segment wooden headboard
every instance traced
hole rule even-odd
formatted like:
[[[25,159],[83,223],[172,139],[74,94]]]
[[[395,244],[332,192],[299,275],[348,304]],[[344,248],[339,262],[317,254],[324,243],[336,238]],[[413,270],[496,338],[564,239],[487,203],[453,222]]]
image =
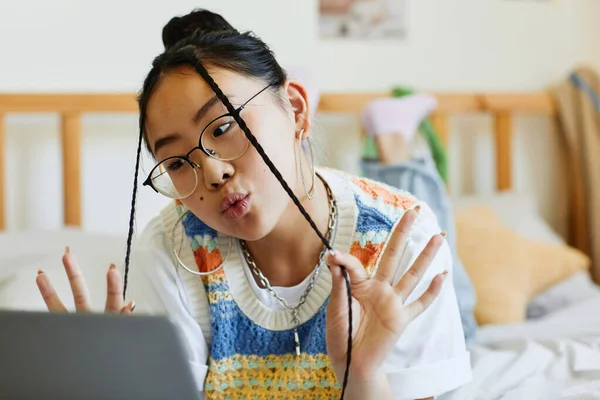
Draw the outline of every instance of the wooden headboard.
[[[6,228],[4,179],[5,175],[5,115],[12,113],[58,113],[61,117],[61,142],[63,166],[64,198],[64,224],[70,226],[81,226],[81,183],[80,168],[82,129],[82,115],[90,113],[138,113],[138,107],[133,94],[0,94],[0,231]],[[437,93],[438,107],[431,117],[433,123],[443,142],[447,145],[449,134],[449,116],[457,114],[488,113],[494,117],[495,150],[497,185],[498,190],[510,189],[512,185],[513,152],[512,147],[512,118],[518,114],[534,114],[552,117],[556,116],[556,107],[549,92],[508,94],[496,93]],[[319,111],[326,113],[359,113],[367,102],[376,98],[387,97],[390,93],[323,93],[320,99]],[[572,234],[577,234],[576,226]]]
[[[0,94],[0,230],[4,230],[6,226],[5,213],[5,157],[6,153],[5,144],[5,115],[11,113],[53,113],[61,115],[61,142],[63,166],[64,224],[68,226],[81,226],[82,209],[81,204],[81,158],[82,118],[83,114],[98,113],[112,114],[117,113],[138,113],[138,108],[135,96],[131,94]]]
[[[513,164],[512,139],[513,128],[512,117],[517,114],[555,116],[556,108],[550,93],[539,93],[499,94],[471,93],[442,93],[436,94],[438,105],[437,109],[431,116],[432,122],[443,143],[447,146],[450,133],[449,120],[450,115],[480,113],[490,113],[494,119],[495,150],[497,183],[497,190],[504,190],[512,188],[512,168]],[[368,102],[378,98],[389,96],[389,93],[358,93],[354,94],[342,93],[329,93],[322,96],[320,101],[319,110],[323,112],[359,113]]]

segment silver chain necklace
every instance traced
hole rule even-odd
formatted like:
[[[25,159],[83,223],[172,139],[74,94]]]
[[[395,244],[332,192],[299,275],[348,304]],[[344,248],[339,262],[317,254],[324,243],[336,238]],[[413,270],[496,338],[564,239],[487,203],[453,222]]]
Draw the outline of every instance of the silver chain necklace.
[[[245,259],[247,263],[252,271],[271,295],[286,309],[292,313],[292,323],[294,326],[294,337],[297,357],[300,355],[300,343],[298,333],[298,327],[300,323],[298,312],[300,308],[306,301],[309,294],[312,290],[318,277],[324,260],[325,254],[327,249],[324,247],[320,254],[318,263],[313,271],[308,284],[298,303],[294,306],[290,306],[288,302],[273,289],[267,277],[259,269],[249,251],[245,240],[240,240],[240,246]],[[337,204],[328,185],[325,184],[330,204],[328,227],[326,238],[331,243],[331,237],[333,233],[337,219]]]

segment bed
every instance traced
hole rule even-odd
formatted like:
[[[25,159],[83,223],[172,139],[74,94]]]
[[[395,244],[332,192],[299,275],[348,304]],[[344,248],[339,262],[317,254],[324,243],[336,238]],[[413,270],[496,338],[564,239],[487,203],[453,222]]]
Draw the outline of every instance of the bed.
[[[579,271],[558,282],[535,296],[527,306],[527,318],[523,322],[503,324],[487,324],[479,328],[476,342],[470,344],[474,379],[471,383],[444,397],[452,400],[467,399],[600,399],[600,312],[600,290],[585,271]],[[0,308],[36,310],[45,308],[34,284],[35,273],[40,266],[50,275],[69,308],[73,307],[67,281],[62,278],[61,255],[66,244],[75,247],[93,296],[93,308],[102,309],[105,287],[104,278],[107,264],[123,258],[125,241],[123,236],[93,234],[81,229],[81,157],[82,115],[89,113],[137,113],[134,95],[125,94],[0,94],[0,231],[5,230],[5,145],[4,116],[10,113],[59,113],[61,120],[61,141],[64,188],[64,229],[56,231],[5,231],[0,234]],[[450,117],[461,114],[488,114],[493,118],[494,158],[496,169],[496,193],[485,198],[477,197],[453,199],[456,213],[471,209],[478,204],[485,204],[512,230],[527,239],[566,246],[565,241],[542,219],[534,201],[527,194],[513,193],[513,117],[518,114],[533,114],[551,118],[556,117],[556,109],[550,94],[542,92],[513,94],[465,93],[437,93],[438,108],[430,117],[443,142],[448,143],[451,133]],[[367,102],[387,93],[326,93],[321,95],[319,112],[337,114],[358,114]],[[571,215],[568,241],[576,244],[579,233],[576,216]],[[505,294],[511,298],[510,290]]]

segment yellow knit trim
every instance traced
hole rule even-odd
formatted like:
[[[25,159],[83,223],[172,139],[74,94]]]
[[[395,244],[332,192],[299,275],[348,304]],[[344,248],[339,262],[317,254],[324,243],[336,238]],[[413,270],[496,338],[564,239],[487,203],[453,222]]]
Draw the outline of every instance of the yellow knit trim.
[[[212,304],[216,303],[219,301],[233,301],[233,298],[230,292],[209,292],[208,295],[209,302]]]
[[[298,356],[290,354],[279,356],[271,355],[266,357],[237,355],[226,359],[209,361],[209,370],[205,383],[205,393],[207,398],[216,399],[290,399],[306,398],[315,399],[338,399],[341,393],[339,385],[326,354],[310,355],[305,353]]]
[[[225,392],[205,392],[206,398],[212,400],[236,400],[240,399],[247,400],[339,400],[341,395],[339,389],[318,389],[312,390],[306,389],[301,391],[297,390],[288,390],[282,393],[276,389],[245,388],[247,389],[232,389]]]
[[[225,274],[221,271],[207,275],[202,276],[201,279],[204,285],[211,284],[216,284],[220,283],[227,282],[227,279]]]

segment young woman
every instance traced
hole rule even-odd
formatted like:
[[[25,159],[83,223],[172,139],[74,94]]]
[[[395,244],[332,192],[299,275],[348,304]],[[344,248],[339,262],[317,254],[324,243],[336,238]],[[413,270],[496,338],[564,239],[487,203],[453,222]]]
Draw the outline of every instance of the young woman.
[[[192,369],[204,398],[229,399],[339,398],[346,368],[349,308],[342,266],[346,268],[351,282],[352,304],[352,353],[345,399],[415,399],[436,397],[471,380],[469,356],[466,351],[457,302],[452,284],[442,284],[452,273],[451,255],[431,209],[410,195],[378,183],[333,170],[316,167],[302,150],[311,140],[311,118],[306,90],[299,82],[288,78],[267,46],[252,34],[238,32],[225,23],[198,31],[169,48],[155,59],[140,95],[140,139],[138,149],[138,166],[143,140],[157,162],[143,185],[175,200],[150,223],[135,244],[128,281],[126,264],[125,286],[129,298],[138,300],[138,312],[170,315],[181,329]],[[245,124],[334,251],[330,253],[244,133]],[[63,259],[78,310],[88,310],[88,292],[73,254],[68,253]],[[131,312],[133,304],[124,305],[120,274],[115,267],[108,270],[107,312]],[[50,311],[65,309],[43,272],[36,279]],[[136,170],[132,213],[135,207]]]

